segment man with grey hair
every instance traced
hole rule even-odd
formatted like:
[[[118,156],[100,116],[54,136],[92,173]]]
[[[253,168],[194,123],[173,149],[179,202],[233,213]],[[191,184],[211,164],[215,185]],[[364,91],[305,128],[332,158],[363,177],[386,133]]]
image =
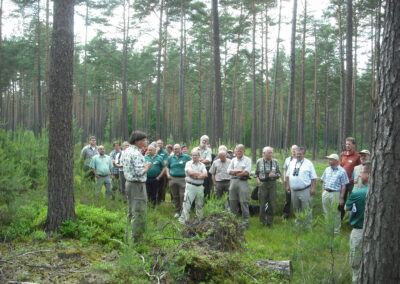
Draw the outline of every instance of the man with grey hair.
[[[106,196],[113,198],[114,196],[111,187],[111,172],[113,165],[110,156],[106,155],[104,146],[100,145],[98,148],[99,154],[93,157],[90,162],[90,167],[93,171],[94,175],[96,178],[95,192],[97,196],[98,195],[103,185],[105,186],[106,190]]]
[[[191,157],[181,152],[181,147],[178,143],[173,146],[174,152],[175,153],[168,158],[166,173],[167,171],[167,177],[169,181],[169,187],[171,191],[171,196],[173,201],[175,205],[175,213],[174,217],[179,219],[182,209],[182,205],[184,200],[185,188],[186,185],[185,180],[186,175],[185,168],[187,162],[191,160]]]
[[[268,146],[263,148],[263,157],[257,160],[255,174],[259,188],[258,192],[258,196],[260,204],[260,210],[259,219],[262,224],[270,227],[273,223],[275,206],[276,200],[276,181],[278,178],[282,184],[280,168],[279,168],[279,161],[273,158],[273,148]]]
[[[238,216],[239,214],[239,204],[241,209],[243,220],[242,225],[243,229],[247,229],[249,225],[249,221],[250,213],[249,215],[248,192],[248,181],[251,170],[251,161],[248,157],[244,156],[245,149],[244,145],[238,144],[235,149],[236,157],[232,159],[227,171],[231,176],[231,180],[229,190],[229,198],[230,208],[232,212]]]
[[[165,170],[164,161],[161,156],[157,154],[157,145],[152,143],[148,146],[148,150],[145,156],[145,161],[152,163],[152,166],[147,173],[146,188],[148,197],[150,201],[152,206],[154,206],[160,202],[158,194],[160,193],[161,179],[164,174]]]
[[[230,180],[230,176],[227,171],[229,166],[231,162],[231,160],[227,158],[227,154],[226,150],[220,150],[218,154],[218,159],[217,159],[213,162],[211,167],[209,171],[212,176],[212,179],[215,186],[215,191],[217,199],[221,199],[222,195],[229,192]]]
[[[285,190],[285,204],[283,208],[283,218],[287,219],[290,217],[291,213],[291,192]],[[284,171],[284,175],[282,176],[286,177],[287,168],[288,168],[290,162],[294,159],[296,159],[296,149],[299,147],[296,145],[292,145],[291,148],[291,156],[286,158],[283,167]]]
[[[182,212],[179,221],[181,224],[185,224],[189,219],[190,209],[194,201],[195,203],[196,215],[197,219],[201,217],[203,208],[204,200],[204,189],[203,184],[204,180],[207,176],[207,171],[204,164],[200,162],[200,154],[198,150],[194,149],[191,154],[192,154],[192,160],[187,162],[185,166],[185,170],[186,176],[185,180],[186,182]]]
[[[194,150],[198,150],[200,154],[200,162],[201,162],[206,166],[207,172],[208,172],[211,166],[212,160],[212,153],[211,149],[207,146],[209,142],[209,138],[207,135],[203,135],[200,139],[200,144],[199,146],[194,148]],[[204,188],[205,198],[209,198],[210,197],[211,183],[211,174],[208,174],[207,178],[204,181]]]
[[[317,175],[314,167],[311,161],[304,157],[305,153],[305,147],[298,147],[296,150],[296,159],[290,162],[286,174],[286,191],[291,191],[291,201],[292,207],[295,213],[308,211],[307,226],[311,227],[312,216],[311,209],[311,205],[312,197],[316,192],[316,183]],[[298,218],[296,218],[296,222],[300,222]]]

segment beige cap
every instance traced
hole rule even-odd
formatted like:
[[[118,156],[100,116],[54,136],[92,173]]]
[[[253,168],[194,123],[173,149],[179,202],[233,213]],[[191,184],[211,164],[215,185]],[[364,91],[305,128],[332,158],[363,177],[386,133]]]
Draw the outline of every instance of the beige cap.
[[[370,155],[370,151],[365,149],[359,152],[361,154],[365,154]]]
[[[339,161],[339,156],[336,154],[332,154],[328,156],[325,157],[328,159],[333,159]]]

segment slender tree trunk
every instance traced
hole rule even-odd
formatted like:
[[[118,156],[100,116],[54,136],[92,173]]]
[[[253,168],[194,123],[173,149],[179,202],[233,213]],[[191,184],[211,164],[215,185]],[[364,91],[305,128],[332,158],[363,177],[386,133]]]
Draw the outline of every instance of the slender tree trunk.
[[[286,149],[291,141],[292,124],[293,110],[293,103],[295,96],[295,67],[296,69],[295,60],[295,48],[296,34],[297,12],[297,0],[294,0],[293,3],[292,25],[291,38],[291,44],[290,67],[290,87],[288,101],[287,117],[286,124],[284,144],[283,147]]]
[[[202,86],[202,54],[203,46],[201,43],[199,47],[199,51],[198,76],[198,119],[197,117],[198,123],[198,135],[201,135],[202,129],[202,91],[203,93]]]
[[[263,142],[266,144],[268,144],[270,140],[269,137],[269,132],[268,130],[271,126],[271,122],[269,118],[270,112],[271,111],[270,104],[270,100],[269,79],[269,58],[268,53],[269,55],[268,44],[269,25],[268,12],[268,6],[266,3],[265,8],[265,47],[264,45],[265,50],[264,55],[265,53],[265,73],[264,71],[265,77],[265,107],[266,105],[265,112],[266,112],[265,119],[265,127],[264,129],[265,139]]]
[[[41,24],[40,20],[41,4],[40,0],[37,0],[37,20],[36,33],[37,31],[36,37],[37,43],[36,41],[35,56],[35,90],[34,92],[36,96],[35,98],[34,111],[34,115],[35,119],[34,124],[34,131],[36,136],[41,136],[42,120],[42,114],[41,91],[41,62],[40,58],[41,52]]]
[[[83,78],[83,82],[82,103],[82,126],[83,132],[81,142],[81,144],[83,144],[87,141],[88,137],[88,117],[86,113],[87,103],[88,84],[87,83],[87,42],[88,36],[89,14],[89,5],[88,0],[86,0],[85,26],[85,40],[84,45]]]
[[[313,109],[314,113],[313,118],[313,145],[312,160],[315,160],[316,158],[317,149],[318,145],[317,146],[318,140],[318,125],[317,121],[318,115],[317,116],[318,110],[318,102],[317,81],[317,75],[318,71],[317,58],[317,43],[316,28],[315,31],[315,43],[314,64],[314,105]]]
[[[399,54],[400,38],[400,2],[396,0],[386,0],[384,30],[382,36],[382,44],[379,74],[380,86],[377,113],[374,126],[375,132],[373,147],[372,166],[369,190],[367,196],[364,229],[364,234],[361,273],[361,283],[400,283],[400,243],[398,239],[400,232],[400,207],[398,203],[400,176],[400,159],[398,152],[400,145],[400,96],[400,58]]]
[[[255,38],[256,30],[256,13],[255,0],[253,0],[252,3],[253,24],[252,35],[252,89],[253,93],[252,98],[252,127],[251,144],[252,160],[254,164],[256,160],[256,150],[257,144],[256,146],[257,134],[257,103],[256,80],[256,59],[255,61],[256,53],[255,44],[256,36]]]
[[[277,94],[277,80],[279,61],[279,54],[281,23],[282,1],[283,0],[280,0],[279,5],[278,27],[278,31],[276,43],[276,55],[274,65],[275,63],[274,78],[274,85],[272,101],[270,123],[269,134],[268,136],[270,140],[268,143],[270,145],[276,144],[277,143],[276,130],[276,117],[275,113]]]
[[[185,89],[184,78],[185,74],[184,65],[184,56],[185,58],[184,49],[184,21],[185,13],[184,0],[181,0],[180,31],[180,57],[179,80],[179,104],[180,108],[179,115],[179,121],[180,125],[179,130],[179,138],[178,140],[182,141],[184,138],[184,116],[185,96],[185,92],[184,87]]]
[[[167,54],[168,32],[168,9],[164,7],[165,11],[165,16],[164,31],[163,56],[163,65],[164,67],[162,73],[162,78],[163,82],[162,87],[162,95],[163,93],[162,100],[163,104],[162,111],[162,120],[164,123],[162,137],[165,141],[167,139],[169,124],[168,122],[167,124],[167,117],[168,117],[166,113],[167,111],[167,104],[166,106],[167,98],[167,88],[166,90],[167,74],[166,70],[167,68]]]
[[[163,25],[163,18],[164,4],[164,0],[160,0],[160,10],[159,31],[158,49],[157,62],[157,83],[156,104],[156,135],[157,137],[161,137],[161,85],[161,59],[162,47]]]
[[[3,59],[3,55],[2,48],[3,44],[2,33],[2,24],[3,6],[3,0],[0,0],[0,78],[3,78],[2,74],[3,70],[3,63],[2,65]],[[3,115],[3,85],[1,79],[0,80],[0,121],[5,120],[4,116]],[[3,127],[1,123],[0,127]]]
[[[329,123],[330,119],[329,112],[329,74],[329,67],[325,68],[327,69],[325,75],[325,128],[324,147],[325,151],[325,155],[328,155],[329,135],[330,131],[329,130]]]
[[[299,110],[298,131],[297,135],[298,139],[297,140],[300,145],[305,145],[304,136],[305,114],[305,104],[306,100],[305,87],[305,61],[306,43],[307,21],[307,0],[304,0],[304,8],[303,31],[302,44],[301,67],[301,87]]]
[[[127,74],[128,48],[129,34],[129,30],[130,20],[129,22],[130,15],[129,10],[130,12],[130,0],[124,0],[123,15],[124,19],[123,38],[123,43],[122,66],[122,102],[121,123],[122,135],[123,139],[128,139],[129,134],[128,121],[128,111],[127,106],[128,108],[127,93]]]
[[[74,33],[74,0],[54,0],[53,32],[52,41],[50,71],[49,92],[49,139],[48,162],[48,209],[46,227],[47,231],[58,231],[60,226],[67,220],[75,218],[74,201],[73,176],[73,144],[72,111],[73,75]]]
[[[353,103],[352,114],[352,128],[355,136],[357,132],[356,123],[356,115],[357,103],[356,99],[357,81],[357,55],[358,49],[357,45],[358,37],[358,25],[357,20],[355,20],[354,25],[354,63],[352,83],[352,93],[351,91]]]
[[[344,137],[344,116],[345,108],[344,110],[345,100],[345,80],[344,57],[344,50],[343,35],[342,12],[342,6],[340,0],[338,3],[338,14],[339,36],[339,43],[340,65],[340,108],[339,127],[338,145],[338,149],[340,153],[342,148]]]
[[[212,5],[213,27],[213,40],[214,62],[214,88],[215,94],[214,92],[215,98],[215,132],[214,141],[215,145],[219,144],[223,137],[223,121],[222,100],[221,77],[220,49],[219,26],[218,1],[219,0],[212,0]]]
[[[344,109],[345,107],[344,118],[344,137],[352,136],[353,134],[352,124],[353,112],[353,103],[354,103],[352,95],[353,71],[353,38],[352,40],[353,34],[353,17],[352,6],[353,8],[352,0],[347,0],[346,33],[346,91]]]
[[[47,110],[49,102],[48,101],[48,91],[49,81],[50,51],[50,44],[49,46],[50,38],[50,24],[49,20],[50,8],[50,1],[46,0],[46,17],[45,34],[46,38],[45,39],[45,85],[45,91],[44,95],[45,99],[43,115],[43,125],[47,126],[48,117]]]

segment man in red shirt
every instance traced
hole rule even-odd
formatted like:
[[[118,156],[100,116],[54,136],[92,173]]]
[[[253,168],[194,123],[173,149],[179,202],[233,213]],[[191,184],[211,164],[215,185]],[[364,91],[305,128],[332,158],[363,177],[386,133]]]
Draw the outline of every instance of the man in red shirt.
[[[355,142],[355,138],[351,137],[347,137],[345,141],[345,151],[343,151],[340,155],[340,166],[343,167],[346,172],[348,176],[349,182],[346,186],[346,192],[344,198],[346,202],[347,198],[347,197],[351,192],[354,186],[353,171],[355,166],[359,165],[361,164],[360,155],[359,153],[355,151],[356,144]],[[344,208],[340,208],[342,213],[341,217],[343,220],[344,212],[345,214]]]

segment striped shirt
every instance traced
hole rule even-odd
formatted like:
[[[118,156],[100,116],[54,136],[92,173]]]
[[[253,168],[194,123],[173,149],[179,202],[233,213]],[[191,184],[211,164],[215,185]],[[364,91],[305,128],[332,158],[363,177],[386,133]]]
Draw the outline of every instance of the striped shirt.
[[[335,167],[337,168],[332,168],[331,166],[326,168],[321,178],[324,184],[324,188],[327,189],[335,191],[340,191],[342,187],[349,183],[349,180],[346,171],[340,166]]]

